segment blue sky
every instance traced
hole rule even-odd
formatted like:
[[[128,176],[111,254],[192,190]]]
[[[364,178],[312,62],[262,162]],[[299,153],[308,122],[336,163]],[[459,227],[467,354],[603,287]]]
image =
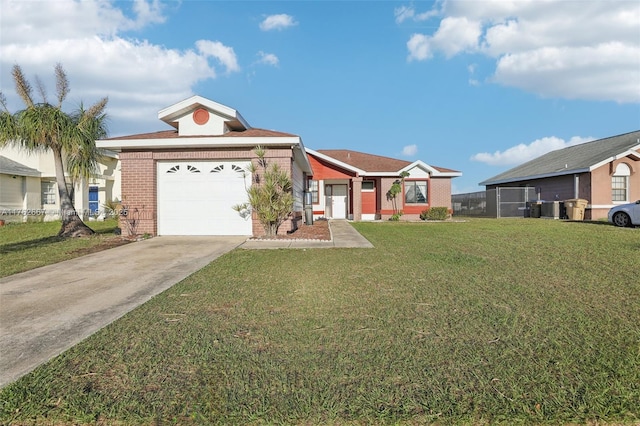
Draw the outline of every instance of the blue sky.
[[[39,77],[55,99],[54,64],[62,62],[72,86],[66,107],[70,109],[109,96],[110,136],[115,136],[167,129],[157,118],[157,112],[195,93],[238,110],[252,126],[299,134],[309,149],[349,149],[455,169],[464,174],[453,181],[454,193],[477,191],[479,182],[553,149],[640,129],[640,2],[588,0],[510,1],[189,1],[171,2],[149,1],[0,0],[0,84],[11,111],[22,108],[11,78],[11,67],[18,63],[29,78]]]

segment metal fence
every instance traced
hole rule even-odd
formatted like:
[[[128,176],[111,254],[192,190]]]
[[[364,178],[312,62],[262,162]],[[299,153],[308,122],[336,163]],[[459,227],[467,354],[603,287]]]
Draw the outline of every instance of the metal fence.
[[[528,202],[536,199],[537,195],[534,187],[500,187],[495,189],[470,193],[452,195],[452,206],[454,215],[463,216],[492,217],[498,218],[517,217],[523,217],[527,216]]]
[[[479,191],[479,192],[456,194],[452,195],[452,204],[453,214],[456,216],[471,216],[484,217],[488,216],[486,199],[487,195],[486,191]]]

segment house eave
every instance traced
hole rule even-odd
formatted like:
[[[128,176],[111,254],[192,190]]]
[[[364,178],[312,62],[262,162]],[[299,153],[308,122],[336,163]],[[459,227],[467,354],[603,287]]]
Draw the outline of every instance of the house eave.
[[[478,184],[479,186],[483,186],[498,185],[506,183],[512,183],[524,181],[561,176],[582,173],[586,173],[592,171],[588,168],[584,168],[582,169],[578,169],[568,170],[560,172],[549,173],[537,175],[533,175],[514,178],[503,179],[495,180],[489,180],[483,181]]]
[[[226,148],[256,146],[287,146],[302,145],[300,137],[217,137],[213,138],[209,137],[186,137],[184,138],[150,139],[107,140],[99,140],[95,143],[98,148],[111,150],[117,152],[125,150],[146,149],[183,149],[206,148]]]
[[[398,174],[403,172],[408,171],[416,167],[419,167],[428,172],[430,176],[435,177],[457,177],[462,176],[462,172],[442,172],[420,160],[417,160],[412,163],[398,171]]]
[[[627,157],[631,157],[636,160],[640,160],[640,145],[635,146],[630,149],[616,155],[603,160],[589,167],[589,171],[592,171],[604,165],[616,160]]]

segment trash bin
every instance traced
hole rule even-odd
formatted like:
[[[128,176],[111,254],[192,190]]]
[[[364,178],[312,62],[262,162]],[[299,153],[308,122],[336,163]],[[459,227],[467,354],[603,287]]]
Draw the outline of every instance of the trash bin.
[[[570,220],[584,220],[584,214],[588,201],[583,199],[569,199],[564,201],[566,212],[567,218]]]
[[[305,212],[305,224],[308,225],[313,225],[313,212],[312,197],[312,193],[310,192],[305,192],[305,204],[304,208]]]

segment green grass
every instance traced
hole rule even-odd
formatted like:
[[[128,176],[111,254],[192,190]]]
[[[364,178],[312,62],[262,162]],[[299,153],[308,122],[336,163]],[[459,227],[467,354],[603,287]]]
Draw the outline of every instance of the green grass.
[[[66,239],[56,236],[61,226],[61,221],[47,222],[9,223],[0,228],[0,277],[6,276],[66,260],[82,255],[82,250],[102,244],[107,240],[114,237],[113,233],[118,222],[114,219],[86,223],[97,233],[91,237]]]
[[[640,412],[640,230],[616,228],[601,224],[537,220],[475,220],[463,223],[359,223],[354,226],[375,245],[376,249],[234,250],[20,380],[4,388],[0,394],[0,422],[28,424],[420,424],[538,424],[595,423],[638,424]]]

